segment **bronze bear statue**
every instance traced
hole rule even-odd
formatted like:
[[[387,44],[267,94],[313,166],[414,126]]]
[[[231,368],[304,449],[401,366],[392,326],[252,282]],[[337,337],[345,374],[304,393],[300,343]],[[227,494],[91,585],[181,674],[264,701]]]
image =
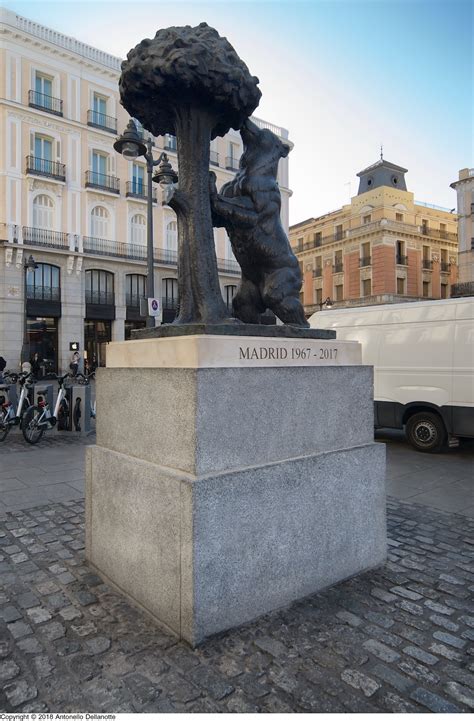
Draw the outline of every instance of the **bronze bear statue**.
[[[240,162],[240,168],[233,179],[225,184],[217,193],[215,173],[210,172],[210,194],[213,223],[214,227],[224,227],[228,234],[234,255],[242,270],[241,282],[233,300],[233,315],[245,323],[259,324],[262,313],[268,308],[285,324],[309,327],[299,297],[302,281],[299,264],[291,248],[280,219],[281,198],[278,184],[276,179],[279,159],[287,156],[290,148],[268,129],[260,129],[251,120],[246,120],[241,130],[244,149]]]

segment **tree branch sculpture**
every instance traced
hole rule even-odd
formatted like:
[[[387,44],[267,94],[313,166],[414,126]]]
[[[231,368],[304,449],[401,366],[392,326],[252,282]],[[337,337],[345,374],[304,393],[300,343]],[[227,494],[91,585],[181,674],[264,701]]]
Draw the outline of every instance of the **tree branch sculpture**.
[[[129,52],[123,64],[119,85],[122,105],[154,135],[176,134],[179,171],[179,189],[169,193],[169,204],[177,213],[179,246],[178,255],[178,280],[180,307],[177,323],[221,323],[227,320],[228,313],[220,292],[211,215],[208,180],[211,138],[225,135],[230,128],[239,129],[256,108],[261,96],[257,78],[252,76],[229,42],[204,22],[196,27],[173,27],[157,31],[154,39],[145,39]]]

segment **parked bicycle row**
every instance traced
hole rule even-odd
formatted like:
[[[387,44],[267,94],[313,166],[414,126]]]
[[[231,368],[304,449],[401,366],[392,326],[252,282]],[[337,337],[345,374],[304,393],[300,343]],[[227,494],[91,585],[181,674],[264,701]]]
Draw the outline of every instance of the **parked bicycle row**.
[[[95,402],[91,401],[90,387],[81,389],[76,386],[88,385],[88,378],[80,374],[83,377],[74,376],[69,372],[61,376],[56,375],[50,379],[58,382],[58,390],[55,403],[53,403],[53,388],[52,384],[36,383],[34,375],[31,371],[23,371],[19,373],[11,371],[4,371],[3,380],[0,384],[0,441],[4,441],[12,428],[19,427],[26,442],[32,444],[38,443],[45,431],[55,428],[62,431],[86,432],[90,431],[90,419],[96,417]]]

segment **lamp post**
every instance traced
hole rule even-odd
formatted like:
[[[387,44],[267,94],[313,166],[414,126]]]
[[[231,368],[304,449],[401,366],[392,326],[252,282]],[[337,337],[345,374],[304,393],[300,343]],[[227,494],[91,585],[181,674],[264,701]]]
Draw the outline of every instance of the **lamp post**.
[[[30,360],[30,346],[27,328],[27,274],[35,271],[39,267],[30,253],[29,259],[24,261],[23,266],[24,313],[23,332],[23,340],[20,359],[21,364]]]
[[[150,136],[145,143],[141,140],[134,121],[131,119],[122,135],[114,143],[114,149],[130,162],[142,155],[146,161],[147,173],[147,298],[154,298],[154,264],[153,241],[153,209],[152,186],[152,177],[154,166],[160,165],[159,170],[155,177],[158,181],[172,183],[177,181],[177,175],[170,165],[166,153],[162,152],[156,161],[152,152],[153,142]],[[155,327],[155,321],[153,316],[147,315],[146,327]]]
[[[327,297],[325,300],[320,302],[319,305],[319,310],[322,311],[323,307],[328,308],[332,307],[333,306],[333,302],[330,297]]]

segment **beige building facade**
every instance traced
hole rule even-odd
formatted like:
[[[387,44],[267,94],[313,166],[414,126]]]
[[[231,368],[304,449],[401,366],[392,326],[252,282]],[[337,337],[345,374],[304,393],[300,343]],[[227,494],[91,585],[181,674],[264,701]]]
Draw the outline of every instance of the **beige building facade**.
[[[448,210],[414,200],[414,194],[407,190],[405,179],[406,169],[382,159],[357,174],[360,179],[359,192],[346,206],[317,218],[311,218],[290,227],[290,243],[300,262],[304,280],[301,296],[307,316],[329,304],[338,307],[449,297],[451,286],[457,279],[457,216]]]
[[[458,227],[459,245],[459,267],[458,282],[453,290],[455,295],[474,295],[474,169],[465,168],[460,170],[458,180],[452,183],[450,187],[456,190],[457,196]]]
[[[105,343],[130,337],[131,330],[145,324],[139,313],[139,299],[145,295],[146,257],[146,168],[143,160],[129,162],[113,150],[113,142],[124,130],[130,118],[119,102],[118,82],[122,60],[4,9],[0,9],[0,260],[0,352],[11,366],[18,367],[26,313],[26,323],[31,352],[38,351],[56,371],[68,368],[71,342],[79,342],[80,349],[103,363]],[[163,298],[164,321],[173,320],[177,305],[177,228],[175,212],[154,202],[155,294]],[[223,138],[218,138],[211,143],[211,169],[216,172],[218,187],[229,180],[238,168],[242,145],[239,132],[231,131]],[[224,229],[215,229],[215,244],[223,299],[230,303],[241,275]],[[288,159],[281,160],[278,179],[282,193],[282,222],[288,229]],[[155,158],[165,149],[174,168],[179,174],[174,136],[153,138]],[[259,127],[267,127],[289,143],[287,130],[253,117]],[[38,267],[33,273],[25,273],[24,262],[32,254]],[[142,137],[149,136],[138,124]]]

